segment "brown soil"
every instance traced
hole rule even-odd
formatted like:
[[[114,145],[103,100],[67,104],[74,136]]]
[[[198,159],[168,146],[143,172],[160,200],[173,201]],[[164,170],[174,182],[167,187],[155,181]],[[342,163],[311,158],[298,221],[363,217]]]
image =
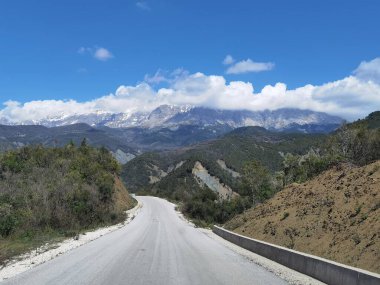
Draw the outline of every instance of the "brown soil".
[[[325,258],[349,265],[375,272],[380,273],[380,160],[372,164],[362,167],[357,167],[347,164],[338,166],[325,172],[314,179],[303,184],[294,184],[290,185],[266,202],[253,208],[234,218],[226,224],[227,228],[240,234]]]
[[[137,201],[133,198],[130,195],[122,182],[119,177],[115,177],[115,191],[114,195],[115,205],[115,210],[118,211],[125,211],[134,207],[137,203]]]

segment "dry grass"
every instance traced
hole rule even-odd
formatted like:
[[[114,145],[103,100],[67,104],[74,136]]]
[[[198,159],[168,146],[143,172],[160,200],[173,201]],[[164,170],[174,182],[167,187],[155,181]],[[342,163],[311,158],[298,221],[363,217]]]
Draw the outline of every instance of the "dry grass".
[[[241,234],[297,250],[313,254],[349,265],[380,273],[380,160],[364,167],[355,167],[351,165],[343,165],[327,171],[314,179],[303,184],[292,184],[266,202],[234,218],[226,224],[227,228],[232,229]]]

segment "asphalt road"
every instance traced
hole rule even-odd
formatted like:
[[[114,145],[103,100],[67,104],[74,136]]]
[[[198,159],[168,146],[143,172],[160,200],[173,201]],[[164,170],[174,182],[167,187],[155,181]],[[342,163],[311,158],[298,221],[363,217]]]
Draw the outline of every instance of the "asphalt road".
[[[286,284],[286,282],[211,238],[203,232],[193,227],[179,217],[175,211],[173,205],[164,200],[152,197],[137,197],[143,204],[141,211],[131,223],[124,227],[85,245],[69,252],[6,281],[0,284],[55,284],[93,284],[176,284],[204,284],[208,285],[217,284],[250,284]]]

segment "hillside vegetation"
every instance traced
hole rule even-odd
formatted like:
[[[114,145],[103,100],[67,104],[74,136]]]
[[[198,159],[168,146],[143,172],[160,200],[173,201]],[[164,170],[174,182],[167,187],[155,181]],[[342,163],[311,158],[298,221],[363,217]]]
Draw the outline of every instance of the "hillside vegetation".
[[[4,262],[9,257],[52,238],[72,236],[80,231],[108,224],[116,223],[125,219],[125,210],[131,208],[135,202],[130,196],[118,177],[120,170],[119,164],[105,148],[97,149],[88,146],[84,140],[79,148],[71,143],[61,148],[45,148],[41,146],[25,147],[18,150],[9,151],[0,155],[0,262]]]
[[[226,223],[226,227],[239,233],[269,242],[284,246],[376,272],[380,272],[380,139],[380,112],[374,112],[366,118],[344,126],[334,133],[330,135],[324,148],[319,151],[311,150],[305,155],[288,154],[284,157],[283,180],[286,187],[272,198],[234,218]]]
[[[271,178],[269,174],[281,169],[283,154],[290,152],[303,155],[312,146],[316,147],[322,144],[327,137],[323,135],[291,134],[272,132],[259,127],[245,127],[236,130],[218,139],[175,150],[142,154],[123,166],[122,176],[127,186],[131,191],[141,194],[150,194],[170,199],[180,204],[181,210],[196,222],[202,224],[223,223],[235,215],[252,206],[256,201],[268,198],[281,186]],[[264,190],[257,191],[257,196],[253,199],[251,189],[248,189],[244,179],[239,173],[244,174],[245,165],[254,159],[258,161],[257,168],[271,170],[264,173],[268,174],[267,186],[272,185]],[[227,186],[239,194],[233,199],[221,201],[216,192],[211,190],[194,176],[194,166],[200,164],[208,171],[209,175],[219,181],[221,185]],[[220,165],[220,160],[226,165]]]
[[[259,127],[246,127],[237,129],[217,139],[188,147],[170,151],[143,154],[128,163],[123,167],[122,176],[129,188],[134,192],[155,195],[173,200],[180,204],[180,209],[189,217],[202,224],[223,223],[237,214],[270,198],[284,187],[292,183],[304,183],[322,172],[342,163],[346,162],[358,165],[364,165],[380,159],[380,129],[376,126],[380,125],[380,112],[374,112],[364,119],[343,126],[332,134],[326,135],[296,134],[272,132]],[[220,192],[215,191],[216,187],[207,188],[207,182],[201,181],[195,176],[197,166],[201,165],[214,182],[219,180],[220,188],[231,189],[235,193],[231,199],[220,200]]]
[[[95,128],[83,123],[77,123],[75,124],[50,128],[38,125],[20,125],[14,126],[0,125],[0,152],[19,148],[24,146],[40,144],[47,147],[62,147],[72,141],[78,145],[80,144],[83,138],[86,138],[88,144],[95,147],[106,146],[108,150],[115,151],[119,149],[126,153],[136,154],[136,151],[126,143],[123,137],[114,130],[107,128]]]
[[[199,161],[208,169],[211,174],[220,178],[222,182],[231,186],[235,186],[236,180],[233,176],[221,167],[216,161],[223,160],[230,169],[241,172],[244,165],[247,161],[257,160],[265,167],[269,169],[273,172],[282,169],[283,154],[287,153],[302,154],[306,153],[311,147],[320,147],[325,141],[327,135],[295,134],[288,134],[268,131],[260,127],[245,127],[237,129],[226,135],[218,139],[197,144],[190,147],[170,151],[156,152],[151,152],[142,154],[123,166],[122,172],[122,176],[129,189],[134,192],[138,192],[145,188],[149,187],[150,176],[155,176],[160,177],[159,172],[162,171],[166,173],[177,164],[183,161]]]
[[[380,159],[380,111],[372,113],[364,119],[343,126],[335,132],[330,135],[325,142],[325,145],[320,149],[311,149],[307,154],[302,155],[288,153],[284,158],[283,165],[284,185],[294,182],[302,183],[341,162],[348,162],[360,166],[365,165]]]
[[[350,265],[380,273],[380,161],[365,166],[359,167],[349,164],[341,164],[302,184],[291,184],[267,201],[249,210],[227,222],[225,226],[229,229],[244,235],[304,252],[309,253]]]

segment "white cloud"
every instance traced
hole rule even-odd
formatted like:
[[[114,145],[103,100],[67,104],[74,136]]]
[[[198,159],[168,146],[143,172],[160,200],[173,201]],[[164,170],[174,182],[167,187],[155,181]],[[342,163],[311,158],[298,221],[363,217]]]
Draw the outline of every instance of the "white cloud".
[[[144,82],[153,85],[157,85],[161,83],[172,83],[176,81],[180,78],[181,78],[185,77],[189,75],[189,71],[182,69],[184,68],[178,68],[171,72],[169,72],[161,69],[157,70],[155,74],[154,75],[146,74],[144,77]]]
[[[222,63],[225,65],[229,65],[234,63],[235,61],[235,60],[231,55],[227,55],[223,61]]]
[[[363,80],[370,80],[375,82],[380,83],[380,58],[378,57],[368,62],[366,61],[362,61],[357,69],[353,72],[355,76]]]
[[[151,9],[148,3],[144,1],[138,1],[137,3],[136,1],[136,6],[142,10],[148,11],[152,10]]]
[[[151,76],[152,75],[147,74],[144,76],[144,80],[146,83],[154,85],[159,84],[163,82],[168,82],[169,80],[167,77],[167,72],[163,71],[164,70],[159,69],[155,74]]]
[[[268,62],[255,62],[250,59],[246,59],[248,60],[243,60],[236,63],[232,65],[227,69],[226,73],[229,74],[239,74],[253,72],[259,72],[272,70],[275,66],[274,63]]]
[[[222,109],[245,109],[254,111],[267,109],[274,110],[280,108],[299,108],[325,112],[343,117],[350,120],[364,117],[369,113],[376,110],[380,110],[380,84],[373,80],[364,79],[359,75],[363,68],[362,63],[353,74],[342,79],[317,86],[309,85],[289,90],[284,82],[266,86],[260,91],[255,91],[252,83],[240,81],[227,82],[223,76],[211,75],[206,75],[200,72],[191,74],[181,68],[171,73],[160,70],[153,76],[136,86],[120,86],[114,94],[110,94],[87,102],[78,102],[74,100],[55,100],[33,101],[22,104],[14,101],[7,101],[0,113],[0,118],[5,118],[13,122],[24,122],[59,116],[68,116],[76,114],[87,114],[98,110],[111,113],[132,113],[138,111],[149,111],[163,104],[183,105],[185,104]],[[151,84],[164,81],[168,86],[164,88],[154,89]]]
[[[108,50],[106,48],[100,47],[91,48],[89,47],[81,47],[78,49],[78,53],[82,55],[88,54],[92,55],[95,59],[102,61],[106,61],[113,58],[114,57],[112,53]]]
[[[93,56],[97,59],[101,61],[106,61],[114,57],[110,51],[104,48],[101,47],[96,49]]]

